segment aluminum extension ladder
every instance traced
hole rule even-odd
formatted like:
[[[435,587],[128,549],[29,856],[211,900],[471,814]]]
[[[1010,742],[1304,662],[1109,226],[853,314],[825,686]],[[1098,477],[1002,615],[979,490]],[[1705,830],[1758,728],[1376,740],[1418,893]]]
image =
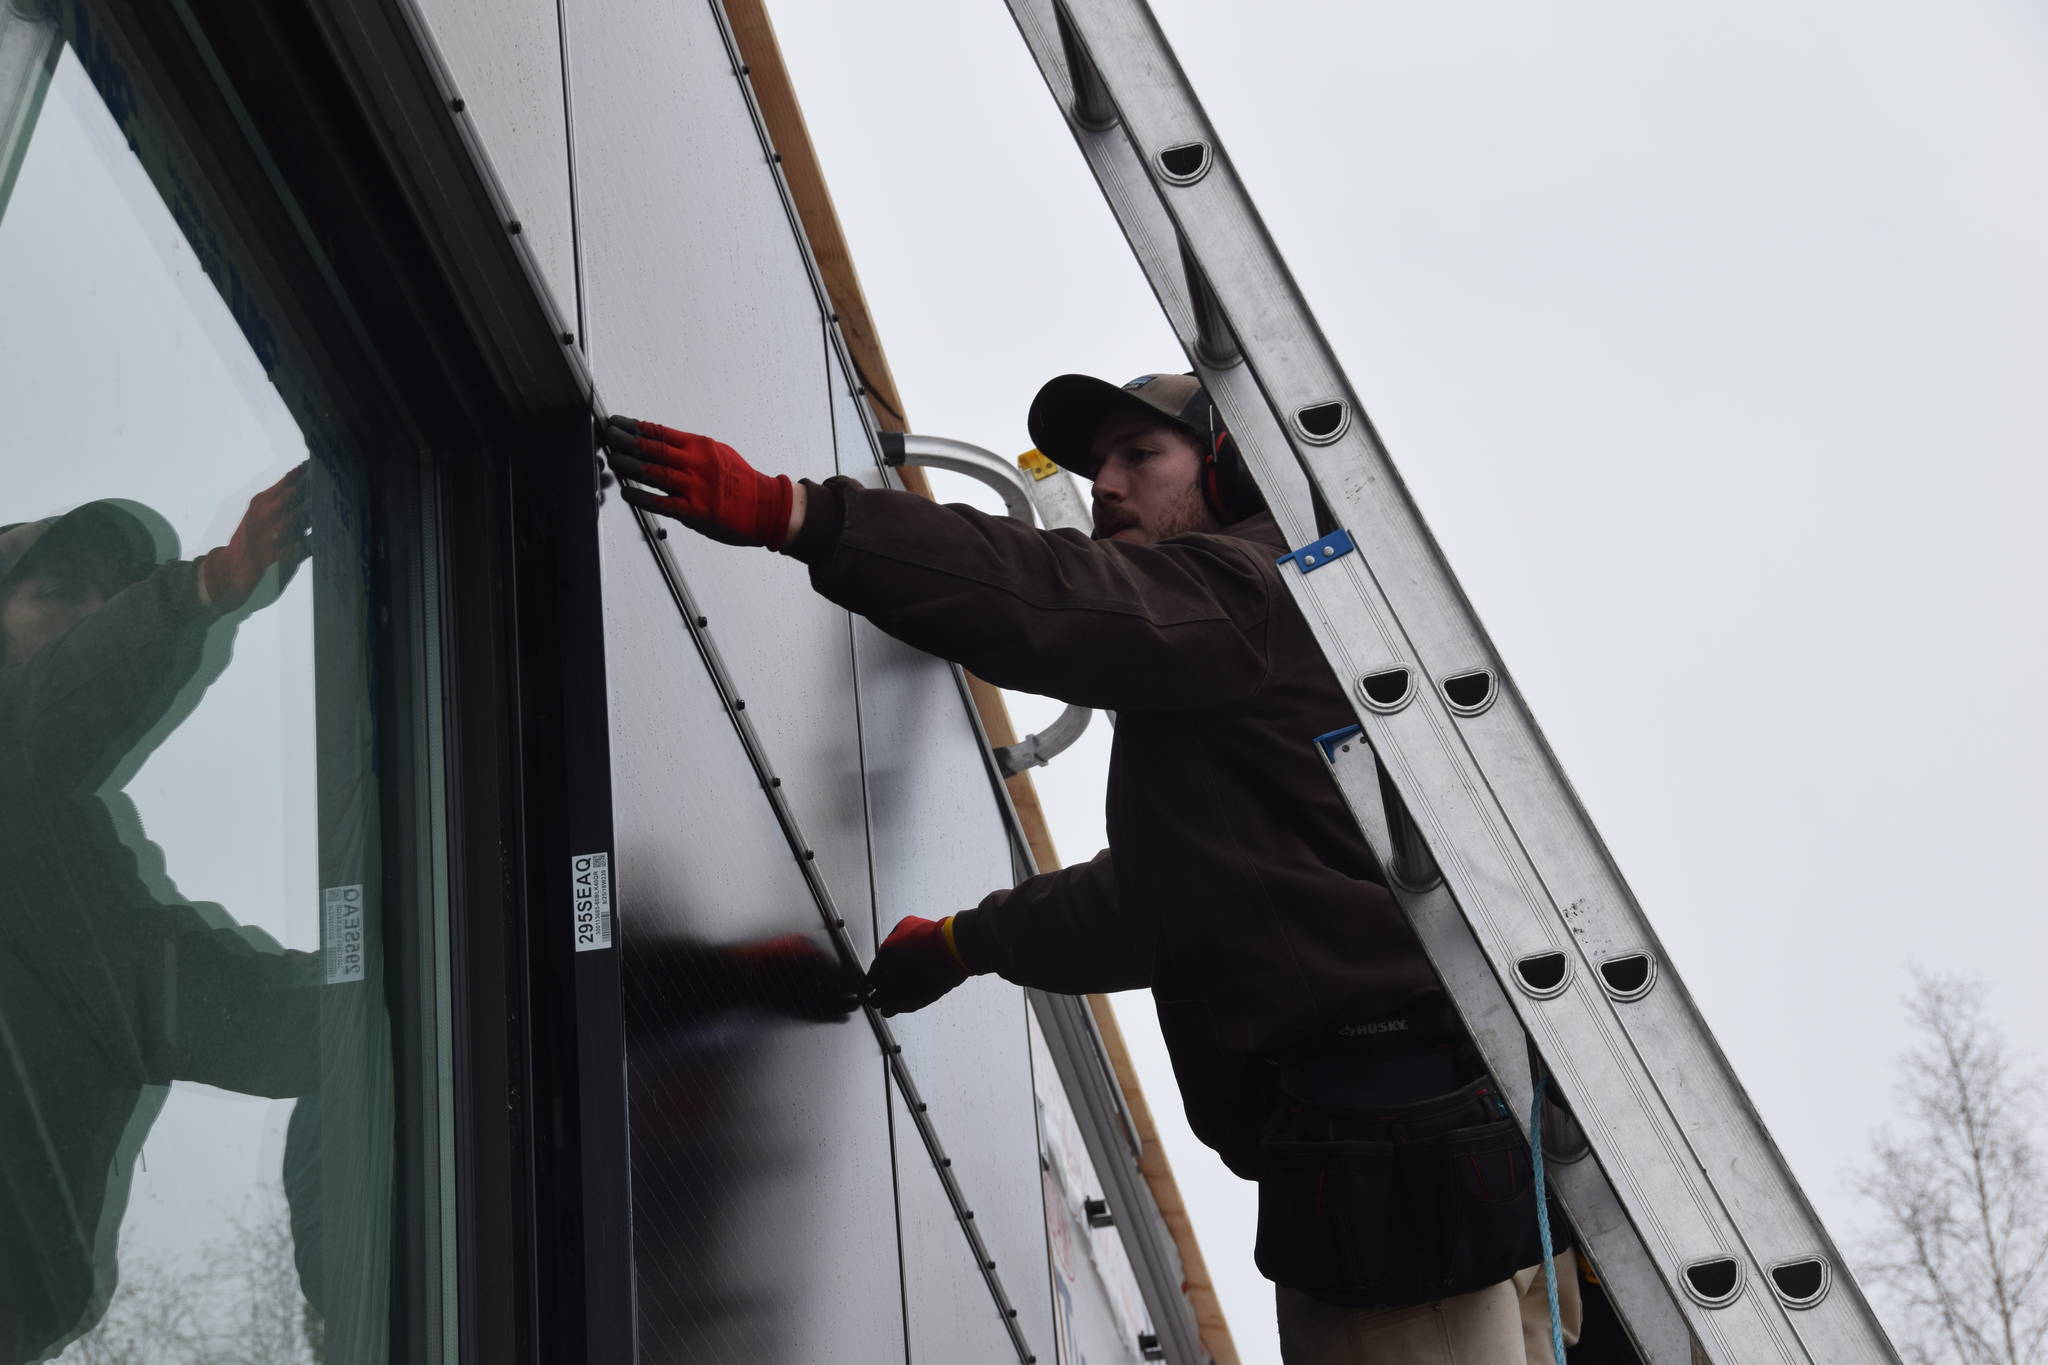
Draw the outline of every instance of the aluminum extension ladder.
[[[1145,0],[1006,0],[1180,340],[1233,432],[1292,546],[1282,573],[1355,707],[1360,728],[1316,739],[1493,1073],[1529,1115],[1531,1045],[1569,1106],[1584,1140],[1545,1145],[1560,1198],[1642,1357],[1654,1365],[1687,1365],[1696,1349],[1715,1365],[1810,1361],[1862,1365],[1898,1357],[1768,1134],[1516,692],[1291,279]],[[1334,521],[1318,526],[1311,488]]]

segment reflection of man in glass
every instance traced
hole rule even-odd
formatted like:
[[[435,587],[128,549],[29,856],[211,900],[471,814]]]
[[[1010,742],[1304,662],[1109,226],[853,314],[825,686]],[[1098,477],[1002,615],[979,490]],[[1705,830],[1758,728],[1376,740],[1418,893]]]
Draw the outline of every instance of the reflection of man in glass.
[[[192,1080],[271,1098],[306,1094],[317,1085],[317,961],[192,907],[160,903],[115,815],[119,787],[204,690],[209,635],[220,620],[249,607],[272,568],[280,585],[308,554],[305,465],[256,497],[228,543],[196,561],[163,561],[147,508],[95,501],[51,520],[0,527],[0,1362],[38,1359],[90,1326],[102,1312],[115,1280],[114,1252],[134,1157],[173,1080]]]

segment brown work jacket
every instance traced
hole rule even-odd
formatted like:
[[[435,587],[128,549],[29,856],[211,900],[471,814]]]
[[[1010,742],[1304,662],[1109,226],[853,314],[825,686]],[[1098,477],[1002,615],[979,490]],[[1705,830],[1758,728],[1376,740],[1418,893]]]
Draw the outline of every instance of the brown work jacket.
[[[955,938],[967,963],[1022,985],[1071,994],[1151,987],[1192,1130],[1241,1174],[1249,1174],[1265,1102],[1262,1060],[1335,1025],[1399,1010],[1440,988],[1312,741],[1354,721],[1350,707],[1280,576],[1274,558],[1287,549],[1270,514],[1148,546],[1093,540],[1077,530],[1041,531],[1012,520],[835,478],[810,490],[805,526],[788,551],[808,564],[816,590],[911,645],[959,663],[994,684],[1118,713],[1106,794],[1109,849],[1087,862],[1036,876],[956,916]]]

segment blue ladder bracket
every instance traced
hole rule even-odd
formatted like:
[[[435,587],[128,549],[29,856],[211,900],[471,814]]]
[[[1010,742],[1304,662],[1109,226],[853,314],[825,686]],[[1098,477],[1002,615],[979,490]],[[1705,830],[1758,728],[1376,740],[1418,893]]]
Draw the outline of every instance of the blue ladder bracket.
[[[1305,574],[1323,567],[1332,561],[1352,552],[1356,547],[1348,531],[1339,528],[1309,545],[1277,557],[1276,565],[1284,566],[1291,561],[1297,563],[1301,572]]]
[[[1363,732],[1360,725],[1355,724],[1317,736],[1313,742],[1322,750],[1327,761],[1334,763],[1337,749],[1346,741]]]

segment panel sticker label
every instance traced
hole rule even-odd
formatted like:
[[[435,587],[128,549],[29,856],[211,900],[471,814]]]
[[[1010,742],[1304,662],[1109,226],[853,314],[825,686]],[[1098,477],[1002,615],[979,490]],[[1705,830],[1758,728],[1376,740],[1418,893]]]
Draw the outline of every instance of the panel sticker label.
[[[325,982],[331,984],[363,980],[365,975],[364,889],[361,884],[324,888],[321,894],[321,921]]]
[[[612,944],[612,913],[608,853],[600,852],[572,857],[572,876],[575,948],[578,952],[610,948]]]

